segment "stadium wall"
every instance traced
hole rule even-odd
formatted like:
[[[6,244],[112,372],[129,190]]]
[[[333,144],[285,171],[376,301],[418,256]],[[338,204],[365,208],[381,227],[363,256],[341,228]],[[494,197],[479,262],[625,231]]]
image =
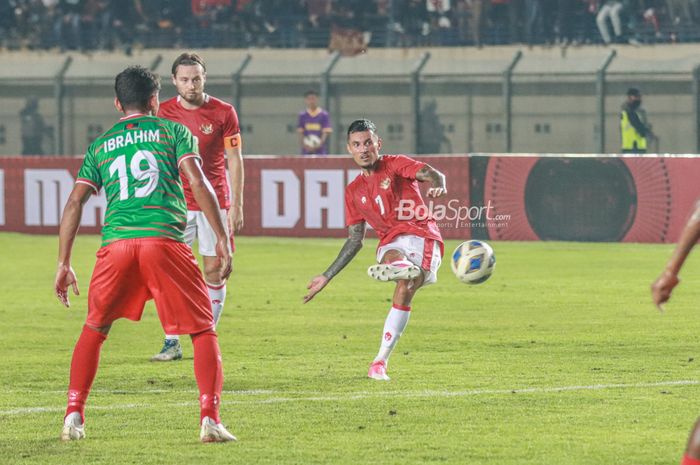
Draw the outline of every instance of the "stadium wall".
[[[473,154],[421,157],[447,174],[448,196],[438,200],[427,199],[427,208],[416,212],[406,205],[398,214],[423,216],[431,213],[440,226],[446,239],[478,238],[500,240],[560,240],[606,242],[675,242],[686,220],[687,213],[700,195],[700,160],[692,156],[610,156]],[[245,215],[246,225],[241,235],[311,237],[345,237],[344,188],[359,172],[348,157],[246,157]],[[0,157],[0,231],[46,234],[56,234],[62,209],[68,197],[82,158],[48,157]],[[102,192],[87,203],[81,223],[81,233],[99,233],[106,201]]]
[[[357,56],[337,59],[320,49],[207,49],[202,52],[207,61],[207,92],[237,105],[246,154],[286,155],[298,151],[297,115],[303,108],[303,93],[311,87],[323,92],[322,103],[330,111],[334,131],[330,138],[330,153],[344,154],[344,132],[352,121],[362,116],[372,119],[391,151],[407,153],[529,152],[540,153],[614,153],[620,150],[619,111],[628,87],[639,87],[644,95],[644,107],[659,139],[657,153],[700,153],[700,57],[698,44],[674,44],[637,47],[618,45],[611,47],[590,46],[524,48],[520,46],[374,49]],[[162,100],[176,94],[168,79],[171,63],[180,51],[169,49],[143,49],[128,57],[122,53],[92,53],[0,52],[3,58],[0,80],[0,156],[22,152],[20,112],[29,96],[37,97],[46,126],[43,142],[43,154],[72,155],[83,153],[94,138],[113,125],[118,116],[113,106],[113,77],[128,65],[138,64],[152,68],[163,77]]]

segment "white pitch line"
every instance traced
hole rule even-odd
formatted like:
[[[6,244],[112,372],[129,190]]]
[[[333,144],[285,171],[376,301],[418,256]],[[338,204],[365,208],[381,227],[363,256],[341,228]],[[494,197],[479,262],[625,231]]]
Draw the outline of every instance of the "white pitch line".
[[[525,394],[541,394],[561,392],[605,390],[612,389],[634,389],[681,386],[700,385],[700,380],[679,380],[672,381],[649,383],[580,385],[552,387],[501,389],[481,389],[457,391],[441,391],[429,390],[408,392],[386,391],[375,392],[365,391],[328,396],[310,395],[315,393],[307,392],[301,397],[274,397],[265,399],[225,400],[224,404],[266,404],[296,402],[337,402],[389,397],[394,398],[437,398],[466,397],[484,395]],[[0,415],[8,416],[50,412],[63,412],[65,407],[29,407],[6,410],[0,410]],[[130,403],[123,404],[100,406],[89,406],[88,410],[108,410],[145,409],[155,407],[151,404],[140,404]],[[181,393],[189,391],[144,390],[146,391],[102,391],[111,392],[140,394],[147,393],[176,392]],[[279,391],[224,391],[223,394],[239,395],[243,393],[252,394],[276,393]],[[185,407],[197,405],[195,401],[186,402],[168,403],[172,407]],[[288,396],[295,393],[287,392]]]
[[[111,390],[105,389],[93,389],[89,392],[92,394],[96,393],[117,395],[126,394],[148,394],[179,393],[199,393],[194,389],[177,390],[173,389],[140,389],[136,390],[122,389],[115,389]],[[283,393],[288,394],[297,394],[297,392],[268,390],[264,389],[256,390],[229,390],[224,392],[231,395],[250,396],[262,395],[279,394]],[[25,394],[29,393],[44,394],[66,394],[68,389],[56,390],[20,389],[0,389],[0,393],[6,394],[15,393],[20,393]]]

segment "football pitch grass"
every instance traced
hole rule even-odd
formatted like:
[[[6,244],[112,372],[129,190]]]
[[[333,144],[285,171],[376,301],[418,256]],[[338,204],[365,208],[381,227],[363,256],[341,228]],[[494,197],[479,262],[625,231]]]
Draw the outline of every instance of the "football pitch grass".
[[[461,285],[444,262],[437,284],[418,292],[409,325],[390,361],[388,384],[367,379],[366,370],[377,349],[393,286],[368,279],[366,269],[373,261],[376,240],[370,238],[357,258],[309,304],[300,304],[308,280],[327,266],[339,250],[343,240],[319,239],[238,238],[232,285],[218,330],[226,374],[221,419],[239,439],[239,443],[202,445],[198,441],[198,407],[190,341],[183,338],[185,357],[180,363],[151,363],[148,358],[160,349],[162,335],[153,305],[147,305],[142,322],[117,321],[103,349],[101,364],[87,408],[86,440],[70,443],[59,441],[71,353],[84,321],[89,278],[99,240],[95,235],[78,237],[73,261],[83,293],[65,310],[52,293],[57,242],[55,237],[0,233],[0,359],[0,464],[19,464],[377,464],[677,464],[690,428],[700,412],[700,257],[691,256],[667,313],[659,314],[650,302],[649,283],[660,272],[673,247],[668,245],[494,242],[498,263],[493,278],[480,286]],[[457,243],[451,240],[446,247],[448,256]]]

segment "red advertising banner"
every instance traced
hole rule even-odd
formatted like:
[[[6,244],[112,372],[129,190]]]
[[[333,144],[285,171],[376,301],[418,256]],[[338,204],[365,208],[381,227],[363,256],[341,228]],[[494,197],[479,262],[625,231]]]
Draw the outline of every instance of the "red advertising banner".
[[[652,156],[595,157],[587,156],[502,156],[486,156],[487,165],[481,191],[472,193],[472,199],[477,198],[490,208],[491,215],[498,217],[500,221],[487,223],[486,234],[488,238],[500,240],[553,240],[651,242],[676,242],[693,205],[700,196],[700,159],[694,157]]]
[[[343,237],[347,234],[344,219],[344,187],[360,173],[350,157],[263,157],[251,156],[245,158],[244,229],[240,235],[255,235],[309,237]],[[82,158],[50,157],[0,158],[0,231],[13,231],[29,233],[57,233],[61,213],[72,187]],[[429,163],[447,175],[448,196],[435,200],[425,197],[428,212],[437,219],[446,238],[469,238],[469,164],[467,155],[416,157]],[[86,206],[81,223],[81,233],[98,233],[101,225],[105,204],[103,194],[92,198]],[[429,186],[422,184],[424,194]]]
[[[0,231],[9,231],[29,233],[57,234],[61,214],[74,184],[74,179],[82,163],[82,157],[0,157]],[[85,207],[80,229],[81,233],[98,233],[101,227],[105,204],[103,194],[92,198]]]
[[[419,157],[447,175],[448,196],[437,200],[425,198],[426,212],[435,218],[445,238],[465,240],[474,237],[498,240],[550,240],[652,242],[675,242],[695,201],[700,197],[700,158],[686,156],[551,156],[498,154]],[[241,235],[312,237],[344,237],[344,187],[360,173],[349,157],[249,157],[245,161],[245,227]],[[61,212],[71,190],[82,158],[50,157],[0,157],[0,231],[57,234]],[[81,233],[99,233],[106,200],[100,195],[92,197],[85,208],[81,224]],[[421,183],[424,195],[428,185]]]

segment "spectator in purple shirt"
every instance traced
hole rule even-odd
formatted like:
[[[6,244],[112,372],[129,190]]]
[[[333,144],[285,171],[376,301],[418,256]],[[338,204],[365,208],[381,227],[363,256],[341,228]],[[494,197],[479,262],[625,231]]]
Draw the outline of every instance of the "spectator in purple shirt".
[[[318,106],[318,95],[316,91],[310,90],[305,93],[305,99],[306,109],[299,113],[297,131],[299,135],[299,141],[303,155],[328,155],[328,150],[327,141],[332,129],[329,115],[327,111]]]

